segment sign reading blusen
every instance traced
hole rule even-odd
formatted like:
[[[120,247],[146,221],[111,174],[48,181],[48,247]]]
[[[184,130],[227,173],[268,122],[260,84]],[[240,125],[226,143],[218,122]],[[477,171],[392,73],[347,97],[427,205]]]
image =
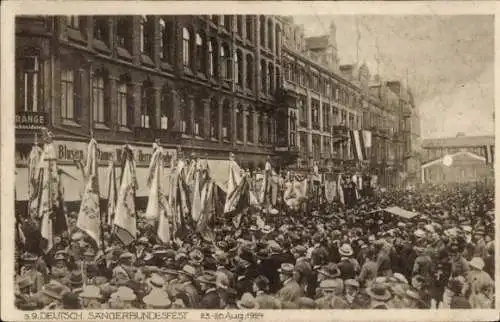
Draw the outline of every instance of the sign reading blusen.
[[[84,160],[87,152],[87,143],[81,142],[59,141],[54,141],[57,154],[57,160],[60,162],[72,162],[75,160]],[[98,144],[97,158],[100,164],[108,164],[110,160],[119,163],[122,161],[122,145]],[[141,147],[132,145],[132,149],[134,153],[135,160],[137,165],[149,166],[152,156],[152,147]],[[170,167],[172,160],[174,160],[176,156],[176,149],[164,149],[165,154],[164,159],[164,163],[165,167]],[[16,159],[17,163],[27,163],[28,155],[23,155],[16,153]]]

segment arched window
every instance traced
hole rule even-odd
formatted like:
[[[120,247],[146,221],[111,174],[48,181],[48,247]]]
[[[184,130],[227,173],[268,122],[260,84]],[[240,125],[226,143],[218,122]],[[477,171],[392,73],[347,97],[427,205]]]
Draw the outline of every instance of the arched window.
[[[243,25],[244,16],[242,15],[237,15],[236,18],[236,33],[241,37],[242,37]]]
[[[267,47],[271,50],[275,49],[274,48],[273,39],[274,34],[272,18],[269,18],[267,24],[267,37],[268,42]]]
[[[164,19],[165,18],[160,18],[159,21],[160,41],[159,43],[160,47],[159,51],[160,59],[172,65],[172,53],[171,46],[173,42],[173,23]]]
[[[226,44],[222,44],[221,47],[221,51],[220,55],[221,59],[221,75],[224,80],[230,80],[231,76],[231,56],[229,48],[230,47]]]
[[[222,130],[222,136],[223,140],[227,141],[231,141],[231,117],[232,113],[231,112],[231,108],[230,104],[228,100],[225,100],[223,104],[223,109]]]
[[[209,64],[208,68],[209,74],[212,78],[217,76],[217,68],[216,70],[217,63],[216,65],[217,59],[217,55],[216,50],[217,48],[216,41],[212,38],[208,44]]]
[[[146,55],[150,57],[154,57],[154,18],[151,16],[141,16],[140,35],[140,47],[141,53]]]
[[[236,130],[236,140],[239,141],[243,141],[244,139],[244,114],[243,106],[239,105],[235,110]]]
[[[235,79],[236,84],[240,86],[242,86],[243,82],[243,67],[242,54],[241,50],[237,50],[234,56]]]
[[[271,62],[268,65],[268,75],[267,73],[268,81],[268,93],[273,94],[274,90],[274,68]]]
[[[155,107],[153,85],[148,81],[143,83],[141,90],[141,109],[140,122],[142,128],[150,128],[154,127],[154,115]]]
[[[81,94],[81,84],[80,80],[81,78],[79,70],[72,67],[68,67],[61,70],[61,115],[62,119],[71,121],[78,122],[79,118],[79,112],[81,109],[79,105]]]
[[[219,137],[219,105],[217,99],[213,96],[210,102],[210,137],[218,139]]]
[[[206,65],[205,46],[205,36],[203,32],[201,32],[196,34],[196,57],[197,71],[201,73],[204,73],[206,69]]]
[[[118,122],[121,127],[128,127],[131,122],[131,115],[132,107],[130,103],[129,94],[129,79],[127,75],[121,76],[117,87],[118,114]],[[130,109],[128,108],[130,104]]]
[[[246,56],[246,87],[251,90],[253,90],[254,72],[254,64],[252,55],[248,54]]]
[[[180,102],[181,108],[181,117],[182,121],[181,126],[181,132],[185,134],[191,135],[192,134],[191,113],[191,109],[192,105],[190,101],[188,101],[192,98],[187,98],[182,95],[181,96]]]
[[[194,106],[194,135],[201,137],[205,137],[206,135],[204,127],[205,112],[204,107],[204,103],[200,102]]]
[[[253,15],[250,15],[246,16],[246,38],[251,42],[253,42],[254,38],[254,17]]]
[[[189,30],[185,27],[183,29],[183,48],[183,66],[187,68],[191,67],[190,66],[191,59],[190,58],[190,48],[191,34]]]
[[[108,75],[107,71],[103,70],[95,70],[92,76],[92,97],[93,119],[94,123],[99,124],[108,124],[110,120],[110,107],[108,103],[109,99],[108,90]]]
[[[266,93],[267,89],[267,65],[265,61],[266,60],[261,60],[260,68],[261,86],[260,91]]]
[[[266,38],[265,40],[266,34],[266,20],[265,16],[261,15],[260,17],[260,21],[259,25],[260,29],[260,45],[263,47],[267,46],[266,45]]]
[[[109,18],[106,16],[95,16],[93,19],[93,34],[94,40],[98,40],[103,42],[104,44],[109,45]]]
[[[254,140],[254,114],[253,107],[249,106],[248,109],[246,117],[246,126],[247,131],[246,134],[247,138],[247,142],[252,143]]]
[[[280,56],[281,40],[281,27],[277,24],[275,27],[275,51],[276,55]]]

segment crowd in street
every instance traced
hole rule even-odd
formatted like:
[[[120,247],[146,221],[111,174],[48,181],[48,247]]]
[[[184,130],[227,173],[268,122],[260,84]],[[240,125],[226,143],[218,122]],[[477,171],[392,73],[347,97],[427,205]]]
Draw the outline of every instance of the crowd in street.
[[[126,248],[114,237],[109,226],[104,234],[104,247],[98,250],[92,239],[76,228],[76,213],[68,214],[69,234],[60,236],[48,254],[37,254],[25,245],[17,244],[15,305],[22,310],[45,309],[130,309],[134,308],[163,309],[195,308],[206,309],[394,309],[402,308],[443,309],[493,308],[495,260],[494,239],[494,184],[479,183],[427,186],[412,190],[387,191],[359,201],[350,209],[338,203],[307,206],[308,211],[279,208],[258,214],[245,209],[238,226],[229,215],[215,217],[212,238],[189,233],[169,244],[162,244],[157,239],[154,224],[138,218],[138,239]],[[388,206],[397,206],[420,214],[410,220],[382,211]],[[259,223],[257,215],[266,224]]]

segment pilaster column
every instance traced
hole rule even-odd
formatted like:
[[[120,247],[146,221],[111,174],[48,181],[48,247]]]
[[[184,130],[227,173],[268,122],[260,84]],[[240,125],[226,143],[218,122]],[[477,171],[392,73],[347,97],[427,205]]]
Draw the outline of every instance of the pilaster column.
[[[202,100],[203,108],[204,115],[202,124],[203,128],[204,137],[206,138],[210,138],[211,137],[210,124],[211,126],[211,122],[215,121],[210,119],[211,113],[210,108],[211,108],[210,104],[211,100],[207,98]]]
[[[161,96],[162,92],[160,86],[154,86],[153,88],[154,102],[154,112],[153,110],[154,118],[154,124],[150,124],[153,128],[160,129],[161,127]]]
[[[222,97],[219,101],[218,99],[218,121],[217,119],[218,125],[218,137],[217,137],[219,142],[223,142],[222,128],[223,126],[223,100]]]
[[[191,135],[195,135],[194,127],[195,121],[195,107],[194,96],[192,95],[188,95],[187,100],[188,118],[186,126],[186,134]]]
[[[172,128],[176,131],[180,131],[181,129],[181,123],[182,117],[181,113],[180,100],[180,96],[177,90],[176,89],[172,89],[170,93],[171,95],[171,99],[172,107],[171,105],[173,118],[172,124]]]
[[[112,128],[116,129],[120,126],[119,125],[120,116],[117,104],[117,87],[118,77],[115,76],[110,74],[109,76],[108,74],[109,93],[105,93],[109,99],[110,111],[109,117],[110,125]]]
[[[154,25],[153,31],[154,29],[153,46],[153,56],[155,57],[151,57],[157,68],[159,68],[161,63],[160,54],[160,45],[162,41],[162,39],[160,39],[160,29],[159,18],[158,16],[154,16],[152,17]]]
[[[141,93],[141,88],[140,83],[136,82],[132,82],[131,85],[132,90],[132,94],[130,98],[132,101],[133,110],[132,111],[132,122],[129,122],[130,125],[135,126],[140,126],[141,110],[142,103],[141,98],[142,100]]]
[[[248,140],[247,136],[248,128],[247,120],[248,120],[247,116],[249,112],[248,110],[248,106],[244,104],[242,113],[243,121],[243,142],[246,146]]]

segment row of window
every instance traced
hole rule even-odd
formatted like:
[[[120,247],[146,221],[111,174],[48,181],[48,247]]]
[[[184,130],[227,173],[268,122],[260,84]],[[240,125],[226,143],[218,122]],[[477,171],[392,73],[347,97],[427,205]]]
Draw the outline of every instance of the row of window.
[[[323,114],[323,129],[328,132],[333,125],[343,124],[349,128],[353,128],[356,129],[361,128],[361,116],[354,115],[354,114],[344,110],[340,110],[333,106],[331,111],[328,103],[323,103],[323,108],[321,113]],[[298,114],[299,124],[303,127],[307,127],[308,119],[308,115],[306,105],[306,100],[304,97],[300,97],[297,101]],[[311,109],[312,125],[313,129],[320,130],[320,104],[318,100],[312,98],[311,103]],[[338,119],[340,114],[340,120]]]
[[[223,140],[231,141],[233,120],[234,116],[234,131],[237,141],[254,143],[254,129],[258,128],[259,143],[270,144],[274,142],[275,120],[255,111],[251,108],[245,112],[241,104],[234,109],[234,115],[227,99],[222,105],[222,119],[219,123],[219,110],[218,103],[214,98],[210,102],[210,112],[208,121],[205,112],[205,106],[199,102],[193,102],[193,106],[181,97],[181,132],[185,134],[205,138],[219,139],[220,134]],[[173,128],[174,122],[172,106],[169,99],[171,93],[166,87],[161,91],[160,107],[155,107],[155,93],[151,83],[146,81],[141,86],[141,102],[140,127],[147,128],[156,128],[155,118],[156,114],[156,108],[160,108],[160,129],[168,130]],[[61,116],[64,121],[78,122],[81,108],[78,102],[82,89],[79,81],[81,72],[71,69],[62,69],[61,74]],[[109,79],[106,71],[101,70],[95,72],[92,79],[92,99],[93,119],[95,123],[105,126],[110,126],[113,118],[109,103],[112,98]],[[116,85],[116,95],[118,111],[117,124],[123,128],[131,127],[133,116],[134,104],[131,100],[133,96],[133,89],[130,84],[130,79],[124,74],[119,79]],[[208,129],[203,123],[208,122]],[[218,132],[221,125],[221,134]]]
[[[363,100],[361,96],[355,94],[355,93],[344,88],[334,81],[320,76],[315,72],[307,71],[305,67],[296,66],[291,62],[284,62],[284,72],[286,81],[298,84],[298,85],[309,88],[318,92],[325,96],[333,99],[345,106],[353,108],[359,108],[363,107]]]

